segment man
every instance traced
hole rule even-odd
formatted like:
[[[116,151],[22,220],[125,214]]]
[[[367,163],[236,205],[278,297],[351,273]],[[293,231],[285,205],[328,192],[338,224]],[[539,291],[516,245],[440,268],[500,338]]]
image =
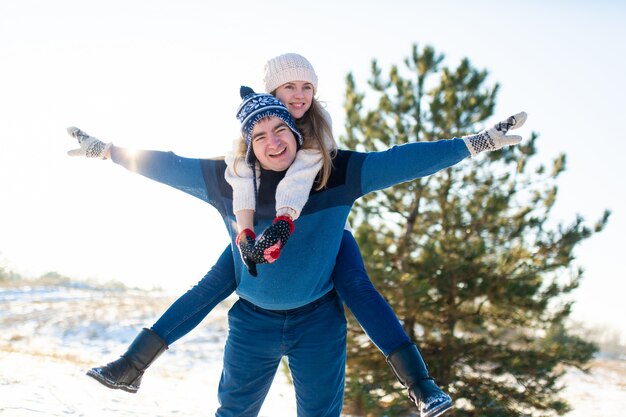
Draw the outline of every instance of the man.
[[[277,248],[281,250],[280,262],[258,265],[258,277],[253,277],[238,257],[235,261],[236,291],[240,298],[229,313],[229,333],[224,352],[224,366],[218,394],[221,405],[216,415],[220,417],[257,415],[282,357],[287,356],[295,387],[299,416],[339,416],[342,407],[344,379],[346,326],[342,308],[333,288],[331,274],[347,217],[355,200],[366,193],[437,172],[481,151],[493,150],[521,141],[520,136],[505,136],[508,130],[522,125],[527,116],[522,112],[486,131],[459,139],[414,143],[395,147],[383,152],[366,153],[339,151],[333,161],[333,169],[325,190],[313,191],[298,220],[294,223],[274,224],[276,186],[294,160],[303,140],[286,108],[276,97],[241,88],[243,101],[236,114],[242,125],[241,156],[259,173],[253,178],[257,191],[256,222],[260,230],[269,228],[273,232],[262,236],[256,241],[237,235],[232,207],[232,190],[224,178],[226,166],[223,160],[183,158],[170,152],[146,151],[131,153],[100,141],[75,128],[67,129],[79,142],[80,148],[72,154],[113,160],[128,169],[191,194],[213,205],[220,213],[230,234],[232,246],[238,244],[254,258]],[[405,375],[403,383],[409,387],[419,375]],[[288,238],[291,244],[283,246]],[[299,231],[291,235],[295,227]]]

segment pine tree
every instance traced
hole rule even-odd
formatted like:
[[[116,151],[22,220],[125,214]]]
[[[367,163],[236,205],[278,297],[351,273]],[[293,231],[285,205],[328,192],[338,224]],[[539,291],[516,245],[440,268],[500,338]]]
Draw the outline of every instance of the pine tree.
[[[557,178],[567,167],[564,153],[548,164],[535,162],[537,134],[531,134],[522,144],[466,160],[433,176],[404,183],[366,196],[356,203],[351,221],[372,281],[393,307],[407,333],[422,349],[432,375],[455,400],[455,407],[447,416],[494,416],[563,415],[569,407],[560,396],[559,378],[566,364],[583,368],[597,348],[569,333],[566,324],[572,308],[571,292],[579,286],[583,271],[573,265],[575,248],[584,240],[603,229],[610,215],[608,211],[591,227],[579,216],[570,225],[557,224],[549,218],[557,197]],[[489,127],[483,123],[494,114],[498,84],[487,85],[488,71],[473,68],[469,60],[464,58],[455,69],[443,65],[444,57],[431,47],[419,48],[415,45],[402,67],[392,65],[386,78],[376,60],[371,63],[370,96],[358,91],[353,75],[348,73],[346,96],[346,134],[341,139],[346,148],[373,152],[410,142],[459,137]],[[398,416],[416,412],[380,354],[351,317],[345,412],[370,416]],[[510,114],[498,114],[501,120]]]

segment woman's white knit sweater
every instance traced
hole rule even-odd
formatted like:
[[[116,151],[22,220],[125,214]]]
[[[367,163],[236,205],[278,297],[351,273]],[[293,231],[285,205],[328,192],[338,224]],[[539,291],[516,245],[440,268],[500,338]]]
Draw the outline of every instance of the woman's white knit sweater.
[[[299,217],[302,209],[308,200],[309,195],[315,179],[322,166],[321,150],[315,149],[301,149],[297,153],[294,161],[287,171],[285,176],[278,185],[275,198],[277,215],[289,214],[294,221]],[[225,179],[233,189],[233,212],[236,213],[241,210],[255,210],[255,200],[252,168],[242,159],[235,157],[240,140],[238,137],[233,143],[233,149],[225,158],[227,166],[225,173]],[[331,136],[325,135],[323,139],[327,149],[332,150],[337,149],[337,144]],[[322,109],[324,117],[332,131],[332,122],[330,116],[326,110]],[[257,182],[261,178],[257,171]],[[255,169],[259,170],[258,163]]]

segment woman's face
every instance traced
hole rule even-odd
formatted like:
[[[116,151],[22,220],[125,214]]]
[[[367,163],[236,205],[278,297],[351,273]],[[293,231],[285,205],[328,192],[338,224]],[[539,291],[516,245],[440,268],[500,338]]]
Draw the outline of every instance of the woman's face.
[[[314,88],[311,83],[304,81],[293,81],[281,85],[276,89],[275,94],[280,101],[287,106],[288,109],[294,119],[299,119],[303,117],[306,112],[310,109],[314,94]]]

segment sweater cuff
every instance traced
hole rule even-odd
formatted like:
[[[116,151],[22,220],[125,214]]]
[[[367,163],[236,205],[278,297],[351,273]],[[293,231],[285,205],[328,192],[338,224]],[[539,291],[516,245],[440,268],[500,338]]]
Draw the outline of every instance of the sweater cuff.
[[[277,209],[276,213],[277,217],[280,216],[288,216],[295,220],[298,218],[300,213],[291,207],[285,206]]]
[[[254,192],[249,192],[251,190],[246,190],[247,192],[235,192],[238,190],[233,189],[233,212],[236,213],[242,210],[255,210],[256,204],[254,196]]]
[[[288,210],[290,215],[294,220],[298,218],[302,209],[308,200],[309,194],[309,189],[304,188],[302,189],[295,188],[293,194],[287,195],[280,195],[279,196],[277,192],[276,201],[276,210],[278,214],[282,210]]]

